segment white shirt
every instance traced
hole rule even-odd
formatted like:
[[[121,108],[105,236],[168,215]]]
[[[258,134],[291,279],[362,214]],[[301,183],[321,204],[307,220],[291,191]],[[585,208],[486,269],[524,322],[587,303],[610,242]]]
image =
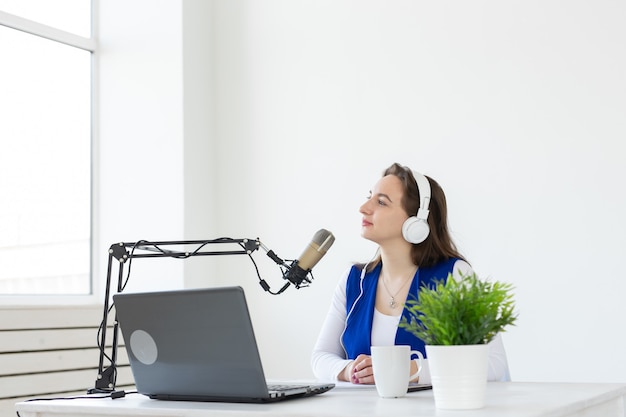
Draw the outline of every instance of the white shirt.
[[[341,342],[342,335],[345,329],[346,315],[346,286],[350,268],[343,273],[336,287],[330,307],[314,348],[311,359],[312,369],[317,379],[324,380],[336,381],[340,373],[352,361],[346,358],[346,354]],[[488,381],[502,381],[509,380],[508,364],[502,338],[499,333],[489,344],[489,358]],[[393,345],[399,321],[401,316],[387,316],[375,310],[371,338],[373,345]],[[457,279],[472,272],[470,265],[464,261],[460,260],[455,263],[453,276]],[[431,378],[427,358],[423,363],[424,369],[420,375],[420,383],[431,383]]]

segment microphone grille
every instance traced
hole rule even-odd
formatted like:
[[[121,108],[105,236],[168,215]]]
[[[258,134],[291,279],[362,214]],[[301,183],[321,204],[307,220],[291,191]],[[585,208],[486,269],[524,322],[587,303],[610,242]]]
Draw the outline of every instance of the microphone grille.
[[[325,229],[321,229],[316,232],[312,240],[316,245],[320,248],[317,250],[326,251],[331,247],[335,240],[334,235],[329,231]]]

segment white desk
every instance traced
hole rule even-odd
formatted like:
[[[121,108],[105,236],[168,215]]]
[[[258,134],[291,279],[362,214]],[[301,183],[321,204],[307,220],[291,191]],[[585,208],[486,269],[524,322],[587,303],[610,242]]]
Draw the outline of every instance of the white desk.
[[[504,417],[566,417],[574,416],[597,417],[624,416],[626,384],[541,383],[488,383],[486,407],[478,410],[458,411],[436,410],[432,391],[413,392],[400,399],[383,399],[378,397],[375,388],[349,388],[341,385],[326,393],[313,397],[271,404],[241,404],[155,401],[136,393],[120,399],[92,399],[17,402],[16,409],[21,417],[60,417],[83,416],[88,417],[135,416],[170,417],[226,416],[230,417],[247,416],[324,416],[347,417],[354,416],[437,417]]]

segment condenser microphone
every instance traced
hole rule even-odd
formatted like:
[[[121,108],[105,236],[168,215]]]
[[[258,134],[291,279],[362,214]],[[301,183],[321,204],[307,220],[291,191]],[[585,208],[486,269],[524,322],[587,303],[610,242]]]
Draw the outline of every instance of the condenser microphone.
[[[324,229],[320,229],[314,236],[299,258],[293,261],[290,267],[285,273],[283,277],[298,288],[302,285],[303,282],[310,283],[308,275],[313,268],[327,252],[334,242],[335,239],[332,233]]]

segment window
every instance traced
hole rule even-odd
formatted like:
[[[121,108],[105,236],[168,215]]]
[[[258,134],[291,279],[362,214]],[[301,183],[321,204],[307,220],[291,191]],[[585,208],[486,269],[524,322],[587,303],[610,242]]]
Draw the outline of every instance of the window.
[[[90,268],[91,226],[92,55],[95,45],[90,37],[91,5],[90,0],[40,1],[28,0],[10,1],[0,0],[0,110],[0,295],[63,295],[90,294],[92,290]]]

